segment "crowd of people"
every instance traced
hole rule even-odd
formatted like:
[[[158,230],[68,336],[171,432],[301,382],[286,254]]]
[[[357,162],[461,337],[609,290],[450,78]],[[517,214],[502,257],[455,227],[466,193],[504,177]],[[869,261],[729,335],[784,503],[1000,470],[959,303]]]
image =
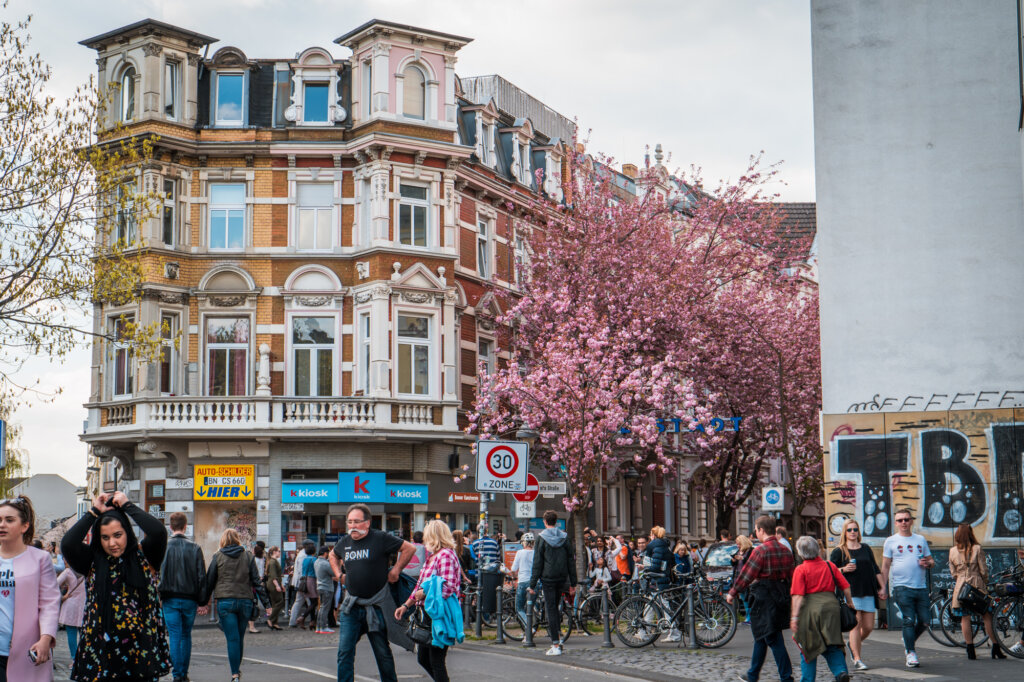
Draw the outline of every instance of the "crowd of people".
[[[289,596],[294,600],[287,624],[325,634],[338,631],[338,680],[353,680],[356,643],[366,634],[382,680],[397,680],[391,642],[412,648],[415,628],[429,633],[415,642],[417,661],[433,680],[448,680],[447,651],[464,637],[460,600],[466,584],[479,585],[482,610],[495,610],[495,588],[509,576],[516,584],[516,609],[525,620],[527,604],[544,596],[551,642],[547,655],[562,654],[558,602],[578,586],[575,548],[553,511],[545,512],[542,532],[516,533],[521,545],[508,571],[500,559],[503,537],[450,530],[442,520],[432,520],[407,540],[371,527],[370,508],[356,503],[347,510],[346,532],[333,547],[306,541],[292,562],[282,565],[281,549],[255,542],[247,550],[237,530],[229,528],[220,537],[219,548],[207,565],[201,548],[186,537],[186,515],[170,514],[170,530],[119,492],[95,497],[91,510],[66,532],[59,548],[38,543],[31,500],[24,496],[0,500],[0,681],[46,682],[53,679],[52,648],[63,625],[73,662],[69,678],[78,682],[125,680],[153,682],[170,673],[174,682],[189,680],[192,630],[196,616],[212,613],[224,635],[232,680],[240,678],[245,636],[265,617],[267,627],[276,631]],[[847,520],[832,552],[810,535],[789,542],[784,528],[768,515],[756,519],[753,538],[720,532],[719,542],[736,542],[727,602],[741,601],[754,641],[750,667],[741,679],[756,682],[770,650],[782,682],[795,679],[782,633],[789,628],[799,648],[801,680],[813,682],[819,655],[839,682],[849,681],[848,650],[854,671],[868,670],[863,647],[873,630],[879,604],[891,598],[900,608],[907,668],[920,666],[916,643],[929,621],[928,571],[935,563],[926,539],[912,530],[913,515],[904,508],[893,516],[898,531],[884,542],[881,564],[862,539],[857,520]],[[635,541],[584,530],[588,589],[598,592],[645,573],[659,589],[686,578],[703,559],[708,543],[669,542],[664,528],[657,526]],[[957,527],[948,562],[954,579],[952,614],[961,620],[968,658],[976,659],[970,613],[977,605],[960,601],[965,584],[984,598],[988,577],[985,555],[969,524]],[[992,632],[991,606],[982,618],[992,644],[992,658],[1006,658]],[[842,600],[854,611],[856,624],[842,628]],[[662,641],[678,641],[680,634],[674,627]]]

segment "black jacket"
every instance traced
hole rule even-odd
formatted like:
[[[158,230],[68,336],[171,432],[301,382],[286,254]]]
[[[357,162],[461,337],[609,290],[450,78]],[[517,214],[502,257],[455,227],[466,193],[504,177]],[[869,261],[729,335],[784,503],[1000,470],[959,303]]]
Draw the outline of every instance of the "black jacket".
[[[536,543],[529,588],[535,590],[538,580],[542,580],[546,584],[556,586],[568,581],[571,586],[576,586],[577,580],[574,551],[572,543],[567,537],[566,533],[556,528],[547,528],[539,534]]]
[[[173,535],[168,541],[164,561],[160,569],[160,578],[159,591],[162,599],[179,598],[192,600],[200,604],[206,603],[208,597],[206,577],[206,567],[202,549],[195,543],[180,535]]]

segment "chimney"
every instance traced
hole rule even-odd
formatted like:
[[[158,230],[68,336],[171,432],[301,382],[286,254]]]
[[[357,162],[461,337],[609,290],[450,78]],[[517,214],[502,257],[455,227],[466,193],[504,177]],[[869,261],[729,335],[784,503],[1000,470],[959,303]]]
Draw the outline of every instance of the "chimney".
[[[622,174],[632,179],[636,179],[638,175],[638,168],[635,164],[625,163],[622,166]]]

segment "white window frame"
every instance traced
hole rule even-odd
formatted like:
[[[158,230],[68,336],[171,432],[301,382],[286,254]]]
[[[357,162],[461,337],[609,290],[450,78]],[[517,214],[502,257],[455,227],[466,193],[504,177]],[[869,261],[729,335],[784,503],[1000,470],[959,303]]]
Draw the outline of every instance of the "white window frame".
[[[331,94],[331,80],[320,80],[316,78],[311,78],[308,80],[303,80],[302,85],[302,109],[303,123],[314,125],[329,125],[333,123],[331,120],[331,107],[332,103]],[[326,90],[326,97],[324,118],[315,120],[308,118],[308,113],[309,109],[307,99],[307,89],[310,85],[319,86],[324,86]]]
[[[130,343],[119,343],[120,336],[119,332],[123,317],[125,325],[133,324],[135,320],[135,314],[118,314],[108,317],[111,340],[108,358],[108,373],[110,377],[110,394],[113,400],[130,399],[134,394],[134,356]],[[120,356],[124,356],[123,378],[123,392],[118,393],[118,360]]]
[[[230,350],[245,350],[245,392],[240,395],[247,396],[251,394],[252,373],[252,347],[254,336],[253,316],[249,314],[229,315],[205,315],[202,320],[201,331],[203,346],[204,369],[203,376],[203,395],[211,397],[239,397],[228,393],[223,396],[212,394],[210,384],[212,364],[211,359],[211,352],[218,350],[227,350],[228,371],[230,368]],[[223,319],[246,319],[249,325],[248,342],[230,343],[213,343],[209,341],[208,325],[213,321]],[[229,374],[226,381],[226,387],[230,387],[232,382]]]
[[[395,226],[395,242],[401,246],[419,249],[429,249],[434,242],[433,238],[431,188],[429,183],[415,182],[410,182],[400,178],[398,188],[398,199],[396,203]],[[410,215],[412,222],[410,226],[411,243],[402,243],[401,228],[401,212],[403,206],[411,206]],[[425,226],[424,245],[415,245],[415,215],[418,208],[423,209]],[[426,193],[426,199],[411,198],[402,196],[401,191],[403,186],[422,188]]]
[[[361,74],[362,84],[362,91],[364,99],[364,109],[362,113],[365,120],[372,115],[373,111],[372,100],[373,102],[372,61],[372,57],[363,61]]]
[[[361,391],[363,396],[368,396],[372,389],[371,380],[372,316],[369,310],[357,312],[357,345],[358,351],[357,364],[357,371],[358,391]]]
[[[531,147],[529,141],[520,144],[520,153],[519,151],[521,174],[520,180],[523,185],[531,185],[531,175],[532,171],[531,166],[531,153],[530,151]]]
[[[137,72],[134,66],[128,66],[123,69],[118,85],[119,87],[119,121],[125,123],[133,122],[136,118],[136,113],[138,102],[136,83]],[[132,95],[130,99],[126,98],[127,90],[130,90]],[[130,100],[131,107],[128,106]]]
[[[179,378],[178,376],[180,361],[179,349],[174,346],[180,327],[180,314],[176,312],[160,310],[160,319],[161,354],[158,373],[158,385],[161,395],[168,396],[180,393],[178,389]],[[163,367],[166,355],[166,362],[169,366],[168,376],[169,380],[168,390],[164,391],[163,378]],[[164,322],[168,322],[168,330],[164,330]]]
[[[477,267],[477,272],[480,277],[484,279],[491,279],[494,270],[492,240],[491,236],[492,232],[493,220],[484,216],[477,216],[477,223],[476,253]]]
[[[182,70],[180,61],[167,59],[164,63],[163,81],[164,79],[163,102],[162,110],[166,119],[175,121],[179,120],[181,116],[181,78]],[[170,98],[171,112],[167,112],[168,97]]]
[[[477,345],[477,359],[478,369],[481,363],[484,365],[484,374],[489,375],[494,373],[496,366],[496,356],[495,351],[496,345],[494,339],[482,336],[478,336]]]
[[[218,181],[209,183],[207,192],[208,198],[206,236],[208,250],[217,252],[238,251],[244,250],[248,242],[247,209],[248,190],[246,182],[224,182]],[[223,246],[225,247],[213,247],[213,213],[217,210],[226,211],[224,227],[225,233],[225,243],[228,243],[230,216],[231,211],[241,211],[242,217],[242,247]],[[241,186],[243,190],[243,201],[239,204],[213,204],[213,188],[217,186]]]
[[[409,63],[404,66],[401,73],[402,83],[402,101],[396,104],[401,108],[401,117],[421,121],[427,120],[427,115],[429,104],[429,90],[428,83],[430,79],[426,71],[420,66],[414,63]],[[420,115],[412,114],[406,112],[405,106],[408,93],[408,85],[406,82],[406,74],[410,69],[414,69],[422,79],[422,103]]]
[[[427,311],[419,309],[402,308],[395,310],[394,317],[393,351],[394,363],[394,392],[396,396],[415,399],[432,399],[436,396],[437,378],[436,360],[438,356],[437,343],[437,318],[436,311]],[[425,346],[428,351],[427,361],[428,371],[428,384],[426,393],[406,393],[400,391],[401,381],[401,370],[399,354],[400,345],[407,345],[418,346]],[[401,337],[399,331],[399,316],[414,317],[422,317],[428,320],[427,339],[409,337]],[[415,359],[415,349],[411,356]]]
[[[523,283],[523,274],[520,268],[528,263],[528,253],[525,238],[517,233],[514,239],[514,258],[515,258],[513,279],[516,287],[521,288]]]
[[[337,239],[335,203],[335,187],[333,182],[295,181],[295,203],[293,213],[292,243],[297,251],[308,252],[318,251],[322,252],[331,251],[337,243]],[[299,203],[299,190],[301,185],[313,185],[330,188],[331,199],[327,204],[314,206],[304,206]],[[300,237],[302,222],[302,216],[305,211],[312,211],[314,215],[314,246],[310,248],[303,248]],[[318,233],[317,229],[325,211],[327,214],[329,243],[322,245],[318,244],[316,238]]]
[[[288,360],[286,375],[287,395],[299,398],[322,399],[337,396],[340,385],[338,377],[339,369],[339,344],[341,340],[340,320],[338,314],[327,312],[321,309],[291,311],[287,316],[285,328],[286,351]],[[326,395],[320,395],[316,365],[311,355],[310,372],[310,394],[301,396],[296,390],[296,382],[298,377],[296,352],[300,350],[316,351],[315,355],[322,351],[328,351],[331,357],[330,386]],[[299,344],[294,342],[293,333],[296,318],[323,318],[330,319],[333,326],[334,343],[316,344]]]
[[[242,127],[246,119],[247,85],[244,72],[231,70],[225,71],[217,70],[215,76],[215,90],[212,104],[214,113],[214,121],[216,127]],[[220,79],[225,76],[236,76],[240,78],[242,83],[241,92],[240,113],[238,119],[223,119],[219,118]]]
[[[166,246],[172,247],[176,245],[177,241],[177,179],[168,177],[163,178],[163,197],[161,217],[161,237],[162,243]],[[170,240],[167,239],[168,233],[168,211],[170,216]]]

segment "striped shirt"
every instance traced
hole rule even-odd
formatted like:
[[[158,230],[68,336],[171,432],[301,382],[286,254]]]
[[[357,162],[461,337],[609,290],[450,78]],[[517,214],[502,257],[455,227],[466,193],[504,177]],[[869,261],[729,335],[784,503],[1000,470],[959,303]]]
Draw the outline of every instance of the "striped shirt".
[[[484,536],[473,543],[473,548],[476,554],[479,569],[486,572],[494,572],[498,570],[500,564],[498,543],[492,538],[488,536]]]

